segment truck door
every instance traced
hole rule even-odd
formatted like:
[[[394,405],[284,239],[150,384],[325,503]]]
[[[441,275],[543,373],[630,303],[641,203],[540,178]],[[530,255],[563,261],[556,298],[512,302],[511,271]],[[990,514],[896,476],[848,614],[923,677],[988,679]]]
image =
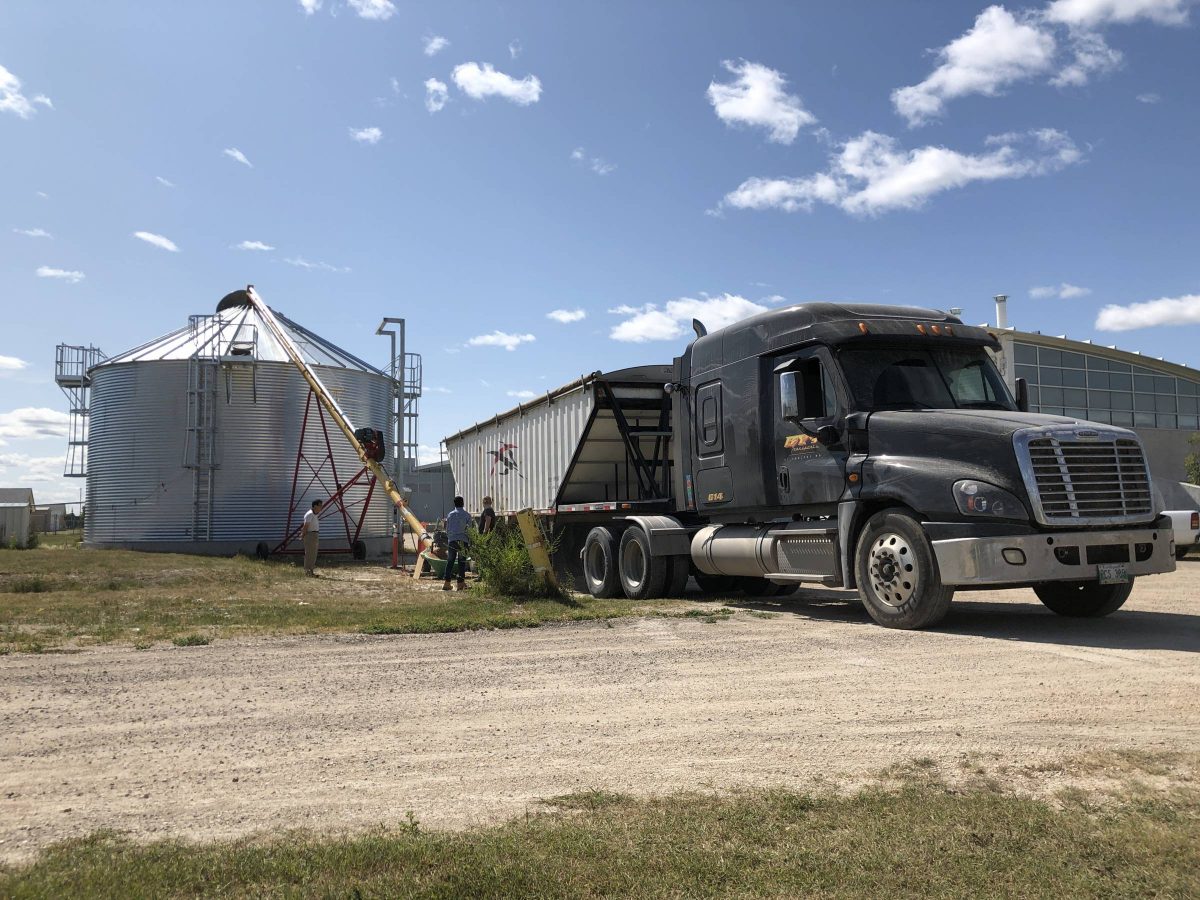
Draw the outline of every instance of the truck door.
[[[836,503],[843,494],[846,453],[841,442],[826,447],[816,436],[819,429],[832,426],[843,427],[844,403],[838,398],[832,359],[823,347],[797,353],[786,354],[775,359],[773,385],[775,461],[775,481],[779,505],[786,507]]]

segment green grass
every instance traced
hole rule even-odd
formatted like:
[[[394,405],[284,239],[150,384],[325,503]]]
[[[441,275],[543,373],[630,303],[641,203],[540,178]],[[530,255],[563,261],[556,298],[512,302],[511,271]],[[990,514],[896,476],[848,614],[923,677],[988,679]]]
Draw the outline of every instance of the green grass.
[[[479,591],[442,593],[434,581],[415,582],[376,563],[348,563],[321,568],[324,578],[307,579],[293,562],[81,549],[65,540],[29,551],[0,550],[0,653],[55,651],[116,642],[141,648],[188,638],[218,639],[239,636],[341,632],[376,634],[449,632],[485,628],[508,628],[649,614],[672,614],[692,606],[682,602],[639,602],[573,597],[562,600],[493,598]]]
[[[110,833],[52,846],[28,866],[0,871],[0,895],[16,898],[83,897],[515,897],[818,897],[1185,897],[1200,894],[1200,810],[1194,794],[1111,805],[1099,812],[988,792],[954,793],[938,784],[910,784],[895,790],[873,787],[851,796],[771,791],[720,797],[686,794],[643,800],[597,791],[557,798],[539,811],[502,825],[463,832],[427,831],[409,814],[366,834],[332,839],[298,833],[196,846],[170,842],[136,845]]]

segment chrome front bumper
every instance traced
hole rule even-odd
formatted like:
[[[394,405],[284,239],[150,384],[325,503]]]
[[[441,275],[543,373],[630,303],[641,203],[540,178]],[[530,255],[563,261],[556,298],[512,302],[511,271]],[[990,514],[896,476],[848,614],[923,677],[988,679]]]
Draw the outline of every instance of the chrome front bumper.
[[[1089,562],[1089,557],[1104,556],[1106,561],[1122,562],[1133,577],[1175,571],[1173,534],[1170,528],[1144,529],[1101,532],[1078,532],[937,540],[932,543],[943,584],[952,586],[1037,584],[1044,582],[1097,580],[1100,561]],[[1150,545],[1152,552],[1148,558],[1138,561],[1136,544]],[[1128,561],[1121,559],[1121,546],[1126,548]],[[1115,548],[1110,550],[1092,548]]]

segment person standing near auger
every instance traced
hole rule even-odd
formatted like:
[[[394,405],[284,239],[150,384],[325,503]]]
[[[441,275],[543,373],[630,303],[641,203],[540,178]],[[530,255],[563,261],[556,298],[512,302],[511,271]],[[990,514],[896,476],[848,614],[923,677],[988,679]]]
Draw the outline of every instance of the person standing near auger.
[[[323,500],[317,499],[312,502],[310,510],[305,513],[301,530],[304,552],[304,569],[306,576],[317,577],[314,570],[317,557],[319,541],[319,515],[323,505]]]
[[[454,499],[454,508],[446,518],[446,526],[448,546],[445,574],[445,579],[442,590],[449,591],[456,561],[459,565],[457,584],[457,590],[465,590],[466,551],[469,544],[468,530],[474,523],[473,517],[464,509],[465,502],[463,497],[457,495]]]

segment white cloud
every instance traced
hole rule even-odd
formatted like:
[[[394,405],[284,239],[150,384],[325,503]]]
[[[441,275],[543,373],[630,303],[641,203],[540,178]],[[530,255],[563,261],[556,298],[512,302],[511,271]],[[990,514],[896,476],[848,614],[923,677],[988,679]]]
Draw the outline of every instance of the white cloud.
[[[49,98],[44,95],[36,95],[32,102],[21,93],[21,79],[0,64],[0,112],[10,112],[23,119],[30,119],[35,113],[34,103],[53,109],[53,105]]]
[[[323,0],[298,0],[299,4],[305,15],[309,16],[313,14],[321,8]]]
[[[139,231],[132,233],[134,237],[161,249],[173,252],[179,252],[179,248],[173,241],[166,237],[158,234],[144,231]]]
[[[402,94],[401,86],[398,78],[393,75],[390,79],[390,84],[393,94],[398,95]]]
[[[380,128],[372,126],[360,129],[349,128],[350,137],[357,142],[372,145],[377,144],[383,136]]]
[[[1185,295],[1175,298],[1167,298],[1124,305],[1107,305],[1100,310],[1094,328],[1103,331],[1125,331],[1156,326],[1171,325],[1200,324],[1200,295]]]
[[[507,391],[507,396],[519,399],[531,399],[539,395],[530,390],[519,390],[517,391]]]
[[[519,56],[523,49],[519,39],[515,39],[508,44],[508,49],[510,54],[510,58],[514,60]]]
[[[675,340],[691,332],[692,318],[700,319],[711,332],[755,314],[766,311],[766,307],[740,296],[727,293],[716,297],[703,296],[699,299],[685,297],[669,301],[665,305],[647,304],[642,307],[619,306],[609,312],[630,316],[611,330],[610,336],[613,340],[638,343],[660,340]]]
[[[1187,22],[1188,7],[1193,0],[1053,0],[1043,14],[1048,21],[1079,28],[1091,29],[1110,24],[1127,24],[1144,19],[1164,25],[1181,25]]]
[[[1138,102],[1146,104],[1155,104],[1160,103],[1162,98],[1159,94],[1152,92],[1138,94],[1136,98]]]
[[[452,79],[459,89],[473,99],[482,100],[492,96],[498,96],[524,107],[539,101],[542,89],[541,81],[535,75],[528,75],[521,79],[516,79],[511,76],[497,70],[489,63],[468,62],[456,66],[452,73]]]
[[[804,108],[800,97],[785,92],[787,82],[782,73],[760,64],[742,61],[723,61],[722,66],[736,77],[732,83],[711,82],[707,90],[707,96],[717,116],[728,125],[762,127],[768,131],[768,140],[779,143],[791,144],[802,127],[816,123],[817,119]]]
[[[18,228],[13,228],[14,233],[21,234],[33,238],[47,238],[52,239],[52,235],[48,232],[41,228],[24,229]]]
[[[426,56],[432,57],[448,46],[450,42],[447,38],[438,35],[423,37],[423,51]]]
[[[248,167],[253,167],[251,162],[247,158],[242,151],[236,148],[227,148],[222,151],[224,155]]]
[[[832,155],[828,171],[802,178],[749,178],[722,200],[721,207],[758,210],[774,208],[789,212],[811,209],[817,202],[837,206],[850,214],[875,215],[892,210],[920,208],[931,196],[975,182],[1044,175],[1080,161],[1083,156],[1068,135],[1054,129],[1042,129],[1024,134],[1011,133],[989,138],[987,144],[995,148],[980,154],[967,154],[941,147],[928,146],[908,151],[900,148],[893,137],[869,131],[845,143]],[[1033,153],[1020,153],[1018,144],[1032,143]]]
[[[444,457],[440,447],[422,444],[418,444],[417,451],[417,459],[418,465],[424,465],[441,461]]]
[[[0,439],[37,439],[66,437],[68,430],[69,416],[64,412],[48,408],[32,407],[22,407],[0,415]]]
[[[589,157],[583,147],[576,147],[570,155],[570,159],[586,166],[597,175],[607,175],[617,168],[616,164],[607,161],[600,157]]]
[[[425,103],[427,110],[431,113],[436,113],[445,107],[448,97],[448,88],[445,83],[431,77],[424,82],[426,93]]]
[[[395,7],[391,0],[347,0],[348,3],[361,18],[378,21],[388,20],[395,12]]]
[[[155,176],[155,180],[161,185],[170,188],[174,188],[176,185],[172,182],[160,176]]]
[[[564,324],[576,322],[585,319],[587,314],[585,310],[577,308],[573,310],[560,309],[556,309],[546,314],[546,317],[560,323]]]
[[[1093,32],[1072,33],[1071,42],[1074,59],[1052,78],[1050,83],[1057,87],[1073,87],[1085,85],[1092,76],[1106,74],[1120,67],[1123,61],[1123,53],[1109,46],[1100,34]]]
[[[470,346],[487,346],[502,347],[508,351],[514,351],[520,344],[535,341],[535,336],[531,334],[510,334],[498,330],[491,333],[477,336],[470,338],[467,343]]]
[[[9,371],[18,371],[27,368],[29,363],[17,357],[0,355],[0,372]]]
[[[37,276],[43,278],[50,278],[65,281],[72,284],[77,283],[85,278],[85,274],[81,271],[67,270],[45,266],[40,266],[36,271]]]
[[[41,199],[45,200],[49,199],[49,195],[42,191],[37,191],[35,195]]]
[[[1062,299],[1072,299],[1086,296],[1092,293],[1091,289],[1064,282],[1058,285],[1036,286],[1030,289],[1029,293],[1032,298],[1037,299],[1057,298]]]
[[[347,273],[352,270],[348,267],[339,267],[320,261],[311,261],[299,256],[285,258],[284,262],[290,265],[307,270],[314,271],[322,271],[334,273]]]
[[[892,101],[896,111],[906,119],[910,127],[918,126],[942,114],[946,101],[971,94],[996,95],[1005,85],[1049,71],[1053,63],[1056,47],[1054,36],[1040,27],[1031,17],[1021,21],[1001,5],[993,5],[979,14],[972,28],[936,52],[939,66],[921,83],[892,91]]]
[[[63,477],[64,455],[36,457],[18,453],[0,453],[0,471],[5,472],[5,480],[11,481],[14,477],[20,483],[59,482]],[[36,495],[40,503],[46,501],[39,490]]]
[[[237,249],[252,251],[270,251],[276,248],[263,242],[255,240],[244,240],[237,245]]]

